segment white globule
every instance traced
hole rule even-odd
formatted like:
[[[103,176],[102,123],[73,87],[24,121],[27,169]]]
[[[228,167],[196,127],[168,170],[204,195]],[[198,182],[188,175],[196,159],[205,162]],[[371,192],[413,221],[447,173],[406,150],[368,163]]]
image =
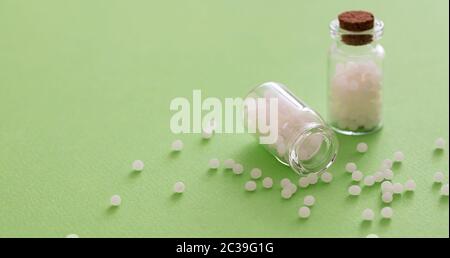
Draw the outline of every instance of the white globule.
[[[70,234],[68,235],[64,238],[68,238],[75,239],[80,237],[76,234]]]
[[[367,186],[373,186],[375,184],[376,180],[374,176],[366,176],[364,179],[364,185]]]
[[[135,171],[142,171],[144,168],[144,162],[140,160],[136,160],[134,161],[133,161],[132,165],[132,169]]]
[[[362,213],[362,219],[366,221],[372,221],[374,219],[375,215],[375,214],[372,209],[365,209]]]
[[[382,201],[385,203],[391,203],[393,200],[393,193],[391,192],[384,192],[382,195]]]
[[[354,163],[352,162],[348,162],[350,163],[347,163],[345,168],[347,172],[352,173],[357,170],[357,165]]]
[[[384,181],[381,185],[381,186],[382,193],[391,192],[392,194],[393,190],[394,192],[393,185],[390,181]]]
[[[317,183],[318,181],[318,175],[315,173],[311,173],[313,174],[308,174],[307,178],[308,180],[309,185],[313,185]]]
[[[180,181],[178,182],[176,182],[173,187],[173,191],[176,193],[182,193],[184,192],[186,187],[184,183]]]
[[[445,180],[445,175],[441,172],[436,172],[434,176],[434,178],[433,178],[435,183],[443,183]]]
[[[208,163],[210,169],[218,169],[220,165],[220,163],[219,159],[215,158],[211,159],[210,159]]]
[[[353,172],[352,176],[352,180],[356,182],[360,182],[364,177],[363,173],[360,171],[356,171],[354,172]]]
[[[440,193],[442,196],[448,197],[449,195],[449,184],[446,184],[442,186]]]
[[[383,172],[383,176],[385,180],[392,180],[394,178],[394,174],[392,170],[390,169],[385,169]]]
[[[361,187],[357,185],[353,185],[348,188],[348,193],[352,196],[357,196],[361,194]]]
[[[287,185],[285,189],[288,189],[291,193],[292,194],[296,193],[298,188],[297,187],[296,185],[290,182],[289,185]]]
[[[232,159],[226,159],[224,162],[224,167],[227,169],[232,169],[235,163],[236,162]]]
[[[207,128],[203,128],[202,133],[202,138],[205,139],[210,139],[213,135],[214,131],[213,128],[209,127],[205,127]]]
[[[391,169],[393,165],[393,161],[390,159],[386,159],[384,160],[383,160],[382,164],[382,168],[387,169]]]
[[[244,187],[246,191],[250,191],[251,192],[256,190],[257,186],[256,182],[254,181],[250,181],[246,182]]]
[[[370,234],[366,236],[366,238],[375,239],[379,238],[379,236],[375,234]]]
[[[309,195],[305,197],[304,200],[304,205],[309,206],[313,206],[315,203],[315,197],[311,195]]]
[[[262,175],[262,170],[258,168],[253,168],[250,173],[251,178],[255,179],[259,179]]]
[[[234,173],[237,175],[239,175],[243,173],[244,169],[242,164],[238,164],[236,162],[233,166],[233,168],[232,168]]]
[[[286,178],[283,178],[280,182],[281,187],[284,188],[288,187],[291,183],[290,179]]]
[[[292,197],[292,193],[290,189],[288,188],[283,188],[281,192],[281,194],[282,198],[286,199],[290,199]]]
[[[362,143],[358,143],[356,148],[359,153],[364,153],[368,151],[368,147],[367,143],[361,142]]]
[[[386,219],[391,219],[393,216],[394,211],[393,210],[391,207],[384,207],[381,211],[381,216]]]
[[[411,179],[410,179],[406,181],[404,185],[405,191],[415,191],[415,190],[417,186],[415,181]]]
[[[331,80],[329,103],[330,114],[332,122],[342,129],[356,130],[360,128],[367,130],[373,129],[379,125],[381,120],[382,104],[381,83],[382,85],[382,72],[375,62],[371,60],[358,62],[352,61],[344,63],[338,63],[335,69],[335,73]]]
[[[444,149],[446,143],[445,139],[441,137],[441,138],[436,139],[435,144],[435,148],[438,149]]]
[[[172,151],[180,151],[182,150],[184,145],[182,141],[180,140],[176,140],[172,143],[171,147]]]
[[[396,183],[394,184],[393,185],[393,193],[395,194],[399,194],[403,193],[404,190],[404,186],[400,183]]]
[[[333,179],[333,175],[329,172],[324,172],[321,176],[321,180],[325,183],[331,183]]]
[[[122,200],[120,196],[118,195],[113,195],[110,200],[110,202],[112,206],[116,206],[116,207],[121,205]]]
[[[273,179],[269,177],[267,177],[263,179],[262,183],[263,187],[267,189],[272,188],[273,184]]]
[[[309,181],[307,177],[302,177],[300,178],[298,183],[299,187],[303,188],[307,188],[309,185]]]
[[[405,157],[404,153],[400,151],[396,151],[394,154],[394,161],[397,162],[401,162],[403,161]]]
[[[384,180],[384,173],[381,171],[377,171],[376,173],[375,171],[374,177],[376,182],[379,183],[383,182]]]
[[[308,218],[310,216],[311,212],[310,208],[306,207],[302,207],[300,208],[299,209],[298,214],[300,218]]]

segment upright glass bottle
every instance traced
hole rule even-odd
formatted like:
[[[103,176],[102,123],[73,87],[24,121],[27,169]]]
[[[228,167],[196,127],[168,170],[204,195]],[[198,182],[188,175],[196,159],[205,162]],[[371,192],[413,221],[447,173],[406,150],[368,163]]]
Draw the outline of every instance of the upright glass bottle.
[[[382,92],[383,70],[382,65],[385,54],[384,49],[379,43],[383,33],[384,24],[370,13],[362,11],[351,11],[340,14],[338,19],[333,20],[330,24],[330,33],[333,40],[328,57],[328,117],[329,123],[335,131],[348,135],[359,135],[371,133],[379,130],[382,126]]]
[[[282,163],[290,167],[297,173],[302,176],[314,173],[319,173],[330,167],[335,160],[338,148],[338,142],[333,131],[324,121],[320,115],[300,100],[283,85],[275,82],[267,82],[257,87],[250,92],[246,98],[246,102],[253,99],[254,103],[260,102],[267,103],[274,99],[277,101],[276,116],[270,123],[276,122],[276,142],[269,144],[264,144],[264,147]],[[258,124],[258,119],[264,119],[268,118],[271,107],[270,105],[263,106],[263,105],[252,106],[246,105],[245,110],[245,124],[248,128],[250,124],[254,125]],[[259,141],[266,133],[262,133],[258,129],[254,132]],[[263,118],[255,116],[255,114],[261,115]]]

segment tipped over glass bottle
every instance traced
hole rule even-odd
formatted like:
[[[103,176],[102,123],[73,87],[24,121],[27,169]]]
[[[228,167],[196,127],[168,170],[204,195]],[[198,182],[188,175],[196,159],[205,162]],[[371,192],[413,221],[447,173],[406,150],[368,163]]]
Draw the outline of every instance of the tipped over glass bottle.
[[[290,167],[298,174],[303,176],[313,173],[318,173],[322,172],[332,165],[336,158],[338,147],[338,141],[333,131],[324,121],[320,115],[299,99],[282,84],[274,82],[267,82],[253,89],[246,98],[245,112],[244,116],[247,129],[251,127],[256,128],[254,133],[266,150],[282,163]],[[275,132],[275,137],[271,143],[262,143],[261,138]],[[271,132],[261,130],[261,124],[267,124],[270,123],[272,130]]]
[[[384,26],[383,22],[375,18],[371,13],[363,11],[349,11],[341,14],[330,23],[330,33],[333,40],[328,56],[328,121],[334,130],[340,133],[348,135],[360,135],[372,133],[382,128],[382,100],[383,70],[382,65],[385,54],[384,49],[379,43],[383,33]]]

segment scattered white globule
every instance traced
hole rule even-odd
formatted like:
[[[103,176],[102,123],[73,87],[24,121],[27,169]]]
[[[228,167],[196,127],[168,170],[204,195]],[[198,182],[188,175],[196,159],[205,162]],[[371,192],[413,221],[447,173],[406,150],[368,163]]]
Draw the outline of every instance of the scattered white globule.
[[[370,234],[366,236],[366,238],[375,239],[379,238],[379,236],[375,234]]]
[[[396,194],[402,194],[404,190],[404,186],[400,183],[397,183],[393,184],[393,193]]]
[[[315,173],[310,173],[312,174],[308,174],[307,178],[309,185],[313,185],[317,183],[319,178],[318,179],[318,175]]]
[[[80,237],[76,234],[70,234],[65,237],[66,238],[70,238],[75,239]]]
[[[360,182],[364,177],[363,173],[362,172],[357,170],[358,171],[353,172],[352,176],[352,180],[356,182]]]
[[[213,136],[214,132],[213,128],[209,127],[205,127],[207,128],[203,128],[202,131],[202,138],[208,140],[206,139],[210,139]]]
[[[281,187],[284,188],[288,187],[291,183],[290,179],[286,178],[283,178],[280,182]]]
[[[390,159],[386,159],[384,160],[383,160],[382,164],[382,168],[387,169],[392,169],[393,163],[394,162]]]
[[[173,191],[176,193],[183,193],[185,191],[185,187],[186,188],[184,183],[180,181],[178,182],[176,182],[173,187]]]
[[[415,190],[417,186],[415,181],[411,179],[410,179],[406,181],[404,185],[405,191],[415,191]]]
[[[368,147],[367,143],[363,142],[359,143],[358,143],[356,148],[359,153],[364,153],[368,151]]]
[[[381,211],[381,216],[385,219],[391,219],[393,216],[394,211],[393,210],[391,207],[384,207]]]
[[[362,219],[366,221],[370,221],[374,220],[375,216],[375,214],[372,209],[365,209],[362,213]]]
[[[446,184],[442,186],[440,193],[442,196],[448,197],[449,195],[449,184]]]
[[[374,177],[376,182],[379,183],[383,182],[384,180],[384,173],[382,171],[378,171],[374,173]]]
[[[298,213],[298,214],[300,218],[304,218],[304,219],[309,217],[311,213],[311,212],[310,208],[304,206],[304,207],[299,208]]]
[[[403,161],[405,157],[404,153],[400,151],[396,151],[394,154],[394,161],[397,162],[401,162]]]
[[[233,168],[232,168],[234,173],[237,175],[239,175],[243,173],[244,169],[243,165],[241,164],[239,164],[235,163],[234,165],[233,163]]]
[[[133,161],[132,165],[132,169],[135,171],[142,171],[144,168],[144,162],[140,160],[136,160],[134,161]]]
[[[118,195],[113,195],[110,200],[111,205],[116,207],[121,205],[122,200],[120,196]]]
[[[262,170],[258,168],[253,168],[250,173],[251,178],[255,179],[259,179],[262,175]]]
[[[325,183],[331,183],[333,179],[333,175],[329,172],[325,171],[327,172],[324,172],[321,176],[321,180]]]
[[[315,203],[315,197],[311,195],[309,195],[305,197],[304,200],[304,205],[307,206],[313,206]]]
[[[374,176],[366,176],[364,179],[364,185],[367,186],[373,186],[375,184],[376,180]]]
[[[291,188],[290,190],[287,186],[286,188],[283,188],[281,192],[281,194],[282,198],[286,199],[290,199],[291,198],[293,194],[291,190]]]
[[[273,187],[273,179],[269,177],[267,177],[263,179],[262,184],[264,188],[268,189]]]
[[[172,143],[171,147],[172,151],[177,151],[177,152],[182,150],[184,145],[182,141],[180,140],[176,140]]]
[[[354,131],[359,129],[370,130],[375,128],[381,123],[382,109],[382,96],[381,92],[382,76],[381,70],[373,60],[356,62],[352,61],[344,63],[338,63],[335,68],[335,73],[331,80],[329,103],[330,115],[333,124],[337,125],[341,129],[346,129]]]
[[[436,172],[434,176],[434,178],[433,178],[435,183],[443,183],[445,179],[445,175],[441,172]]]
[[[384,193],[388,192],[393,193],[394,190],[393,185],[390,181],[385,181],[381,184],[381,189],[383,194]]]
[[[245,183],[245,187],[244,185],[246,191],[248,191],[252,192],[256,190],[257,186],[256,182],[254,181],[249,181]]]
[[[307,188],[309,185],[309,181],[307,177],[301,177],[299,180],[298,184],[300,188]]]
[[[394,174],[392,170],[390,169],[385,169],[383,172],[383,176],[385,180],[392,180],[394,178]]]
[[[218,169],[220,165],[220,163],[219,159],[215,158],[211,159],[210,159],[208,164],[210,169]]]
[[[444,138],[440,137],[441,138],[436,139],[435,144],[435,148],[438,149],[444,149],[446,142]]]
[[[296,185],[290,182],[289,185],[286,186],[286,190],[287,188],[291,193],[292,194],[296,193],[298,189]]]
[[[233,165],[234,167],[235,161],[232,159],[226,159],[224,162],[224,167],[227,169],[233,169]]]
[[[347,172],[352,173],[356,171],[357,169],[357,165],[355,163],[351,162],[347,163],[345,168]]]
[[[393,193],[391,192],[384,192],[382,195],[382,201],[385,203],[391,203],[393,200]]]
[[[361,190],[362,191],[360,186],[357,185],[353,185],[348,188],[348,193],[352,196],[359,196],[361,194]]]

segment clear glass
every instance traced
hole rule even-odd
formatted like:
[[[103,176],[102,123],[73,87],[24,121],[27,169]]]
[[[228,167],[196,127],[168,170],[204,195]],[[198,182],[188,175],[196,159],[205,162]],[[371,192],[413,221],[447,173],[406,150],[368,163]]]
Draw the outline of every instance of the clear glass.
[[[384,23],[379,20],[375,20],[374,29],[362,32],[351,32],[340,29],[338,20],[333,20],[330,24],[330,33],[333,40],[328,56],[328,121],[334,130],[340,133],[348,135],[362,135],[372,133],[382,128],[382,101],[383,61],[385,54],[384,48],[378,43],[383,34]],[[353,43],[356,39],[357,44]]]
[[[272,144],[264,144],[265,149],[271,153],[277,159],[282,163],[290,167],[298,174],[302,176],[312,173],[320,173],[330,167],[335,160],[338,148],[338,141],[333,131],[324,121],[321,116],[291,93],[284,85],[274,82],[267,82],[257,87],[250,92],[246,98],[246,102],[250,99],[256,100],[261,99],[268,101],[273,98],[277,99],[278,105],[277,120],[278,130],[276,142]],[[249,123],[257,124],[257,121],[250,121],[249,114],[249,108],[245,107],[245,116],[247,128]],[[260,130],[256,130],[255,136],[259,139],[261,135]],[[256,111],[261,112],[261,110]]]

